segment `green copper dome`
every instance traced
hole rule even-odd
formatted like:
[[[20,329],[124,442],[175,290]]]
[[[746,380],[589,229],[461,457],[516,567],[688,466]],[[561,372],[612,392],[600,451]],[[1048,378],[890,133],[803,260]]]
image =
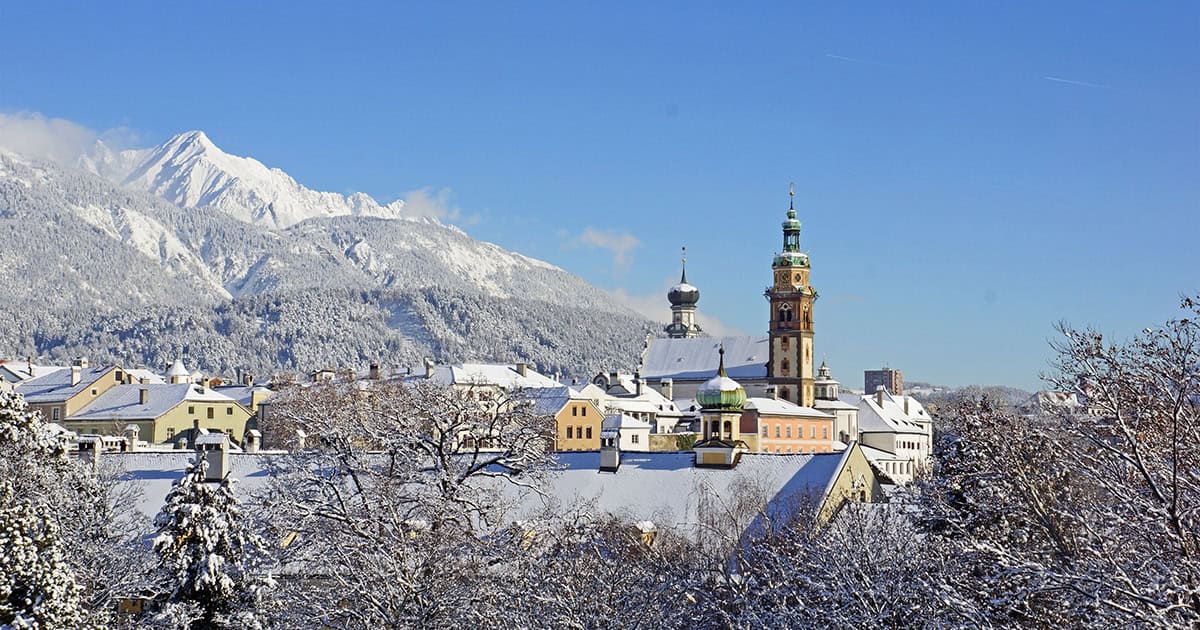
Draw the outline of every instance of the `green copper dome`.
[[[746,392],[740,384],[726,375],[723,360],[724,351],[723,347],[719,350],[720,356],[720,361],[717,375],[703,384],[697,392],[696,399],[702,410],[737,411],[742,411],[746,400]]]
[[[801,228],[801,222],[797,219],[797,215],[794,208],[790,208],[787,214],[787,218],[781,223],[783,230],[788,231],[799,231]]]

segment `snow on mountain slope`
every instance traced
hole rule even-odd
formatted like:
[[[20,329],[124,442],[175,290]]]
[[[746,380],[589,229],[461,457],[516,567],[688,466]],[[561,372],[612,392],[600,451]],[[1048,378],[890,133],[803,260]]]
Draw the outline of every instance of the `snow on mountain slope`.
[[[209,207],[218,209],[246,222],[273,228],[285,228],[310,218],[344,216],[370,216],[388,218],[404,218],[404,204],[401,200],[383,206],[366,194],[356,193],[346,196],[337,193],[313,191],[301,185],[280,169],[269,168],[253,158],[235,156],[221,151],[201,130],[178,134],[156,148],[115,152],[101,145],[81,161],[80,166],[124,186],[153,193],[181,207]]]

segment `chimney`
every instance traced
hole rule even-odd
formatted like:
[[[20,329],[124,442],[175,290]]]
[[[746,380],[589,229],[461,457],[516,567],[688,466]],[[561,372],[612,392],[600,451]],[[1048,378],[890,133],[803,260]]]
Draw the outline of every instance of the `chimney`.
[[[243,378],[243,371],[241,367],[235,367],[235,382],[241,383]]]
[[[372,380],[381,380],[381,371],[379,363],[371,363],[369,366],[369,372],[368,377]]]
[[[261,449],[262,436],[261,432],[255,429],[248,429],[243,436],[243,450],[247,453],[256,453]]]
[[[241,380],[242,385],[246,387],[252,387],[254,382],[254,377],[248,373],[243,373]]]
[[[228,436],[223,432],[216,432],[198,437],[196,443],[198,459],[207,463],[205,474],[205,481],[213,482],[223,480],[230,471],[229,444]]]
[[[31,378],[33,375],[33,370],[32,355],[27,355],[27,371]]]
[[[89,363],[88,358],[84,356],[80,356],[82,357],[77,357],[73,363],[73,365],[82,368],[89,368]]]
[[[640,396],[644,393],[645,379],[640,378],[635,379],[635,396]]]
[[[620,465],[619,434],[617,430],[602,430],[600,444],[600,460],[599,471],[616,472]]]
[[[660,386],[662,395],[669,400],[673,400],[673,379],[665,378],[660,381]]]
[[[126,451],[133,452],[137,450],[140,431],[139,425],[133,424],[129,424],[124,427],[123,434],[126,440]]]
[[[520,363],[516,363],[516,370],[519,375],[523,377],[527,376],[528,367],[527,364],[523,362],[518,362]]]
[[[81,366],[77,365],[74,365],[70,367],[71,373],[71,386],[75,386],[78,385],[81,379]]]
[[[143,406],[147,404],[148,400],[148,388],[144,387],[139,389],[139,404]]]
[[[434,362],[430,359],[426,358],[424,362],[425,372],[425,378],[432,378],[434,374],[435,368]]]
[[[886,389],[884,386],[880,385],[876,387],[875,395],[875,399],[878,406],[882,407],[884,403],[884,396]]]
[[[81,436],[78,441],[78,457],[80,461],[94,470],[98,466],[102,447],[101,439],[97,436]]]
[[[909,414],[909,396],[902,396],[903,406],[903,410],[906,416]]]

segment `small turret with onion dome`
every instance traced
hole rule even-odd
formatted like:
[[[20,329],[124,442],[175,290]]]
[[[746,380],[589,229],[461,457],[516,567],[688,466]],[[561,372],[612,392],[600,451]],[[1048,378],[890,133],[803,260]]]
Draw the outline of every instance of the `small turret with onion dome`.
[[[667,295],[672,313],[672,322],[664,328],[670,338],[691,338],[698,337],[702,331],[695,318],[697,305],[700,295],[699,289],[687,282],[686,271],[686,248],[684,246],[682,260],[683,266],[680,283],[670,288]]]
[[[746,400],[746,393],[744,389],[738,382],[727,376],[723,363],[724,350],[722,346],[719,350],[719,366],[717,375],[705,382],[697,392],[696,399],[702,410],[725,411],[731,411],[742,412]]]
[[[748,446],[740,437],[740,422],[746,400],[746,392],[738,382],[727,376],[724,366],[724,348],[720,347],[718,374],[706,382],[698,390],[696,398],[701,407],[701,422],[702,438],[693,445],[696,467],[732,468],[736,466],[742,453],[747,452]]]

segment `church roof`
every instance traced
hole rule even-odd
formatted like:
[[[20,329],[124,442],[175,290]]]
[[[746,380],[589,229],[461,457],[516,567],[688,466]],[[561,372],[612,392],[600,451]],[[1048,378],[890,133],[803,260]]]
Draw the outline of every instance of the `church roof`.
[[[725,349],[725,370],[730,378],[741,380],[765,379],[767,375],[767,363],[769,359],[769,337],[728,336],[723,337],[669,338],[653,338],[644,352],[640,372],[644,378],[656,380],[665,379],[706,381],[717,374],[717,365],[713,359],[722,345]]]

